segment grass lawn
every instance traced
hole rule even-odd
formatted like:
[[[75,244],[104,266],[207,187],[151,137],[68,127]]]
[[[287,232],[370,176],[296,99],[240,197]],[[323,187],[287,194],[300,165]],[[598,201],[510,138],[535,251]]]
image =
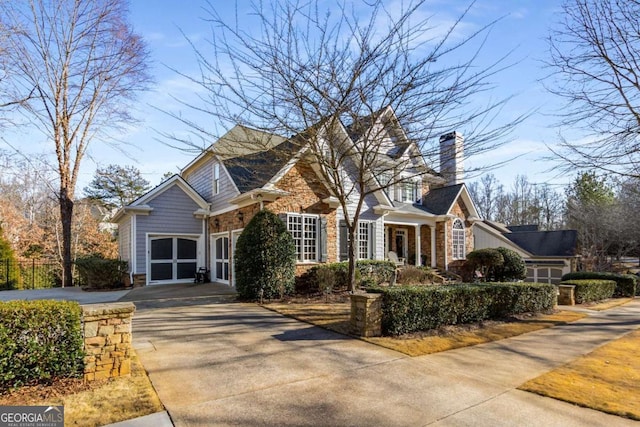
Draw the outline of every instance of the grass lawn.
[[[82,379],[73,379],[63,380],[48,386],[27,386],[5,394],[0,394],[0,405],[64,405],[65,426],[100,426],[130,419],[162,411],[163,407],[147,376],[146,372],[134,352],[132,359],[132,372],[130,376],[103,381],[98,381],[84,384]]]
[[[640,358],[638,354],[640,347],[640,330],[636,330],[615,341],[609,343],[580,358],[573,361],[557,369],[532,380],[519,387],[521,389],[590,408],[640,421]]]
[[[554,314],[523,317],[506,322],[487,321],[481,324],[465,325],[443,328],[439,330],[413,334],[397,337],[383,337],[359,338],[365,341],[401,352],[410,356],[419,356],[498,340],[574,321],[586,317],[584,313],[562,311]],[[264,307],[290,317],[347,335],[350,335],[350,302],[329,304],[313,303],[272,303],[264,305]]]

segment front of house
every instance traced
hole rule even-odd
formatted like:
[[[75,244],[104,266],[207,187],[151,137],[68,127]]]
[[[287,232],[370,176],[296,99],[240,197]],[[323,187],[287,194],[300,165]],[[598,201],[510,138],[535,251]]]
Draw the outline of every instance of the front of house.
[[[301,273],[316,264],[346,260],[348,241],[343,210],[328,188],[310,157],[303,150],[280,137],[237,126],[213,145],[216,149],[205,151],[174,176],[118,212],[114,219],[119,228],[121,258],[129,262],[132,282],[145,285],[193,281],[195,271],[202,266],[208,269],[212,281],[234,285],[234,253],[237,240],[245,226],[260,209],[267,209],[279,215],[293,236],[297,253],[297,272]],[[462,180],[462,137],[455,132],[441,137],[441,150],[458,154],[441,159],[441,174],[428,170],[422,157],[409,153],[418,148],[407,141],[396,141],[398,146],[386,160],[412,170],[398,183],[370,193],[365,198],[357,227],[356,255],[360,259],[388,260],[390,251],[409,264],[430,266],[445,270],[462,261],[474,247],[472,225],[479,220],[476,208]],[[229,141],[262,141],[262,150],[255,150],[256,143],[241,145]],[[389,109],[381,115],[394,113]],[[354,207],[346,206],[349,214]]]

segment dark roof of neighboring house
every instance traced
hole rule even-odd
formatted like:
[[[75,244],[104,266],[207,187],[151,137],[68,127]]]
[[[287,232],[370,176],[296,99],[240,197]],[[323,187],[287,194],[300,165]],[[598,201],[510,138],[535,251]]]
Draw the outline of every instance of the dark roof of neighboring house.
[[[531,224],[529,225],[523,225],[507,226],[508,229],[512,232],[528,232],[539,231],[539,226],[536,224]]]
[[[278,173],[300,148],[299,144],[288,140],[267,151],[245,155],[223,160],[225,166],[237,188],[242,193],[264,186],[276,173]]]
[[[503,233],[504,236],[522,248],[534,255],[539,256],[575,256],[577,243],[577,230],[557,230],[555,231],[527,231],[521,232]]]
[[[436,215],[444,215],[448,213],[457,197],[463,184],[458,184],[454,185],[433,189],[424,197],[423,206],[428,211]]]

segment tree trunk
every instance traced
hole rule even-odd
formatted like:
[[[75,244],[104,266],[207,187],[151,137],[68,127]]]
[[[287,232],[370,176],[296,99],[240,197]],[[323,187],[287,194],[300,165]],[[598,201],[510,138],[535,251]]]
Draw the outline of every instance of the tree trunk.
[[[355,238],[355,229],[357,222],[354,221],[348,229],[348,235],[349,239],[348,248],[348,257],[349,289],[352,294],[356,291],[356,250],[357,244]]]
[[[63,258],[63,266],[62,287],[69,287],[73,286],[72,269],[72,222],[74,202],[69,196],[66,188],[61,188],[59,197],[60,211],[60,215],[62,226],[62,242],[63,248],[62,252]]]

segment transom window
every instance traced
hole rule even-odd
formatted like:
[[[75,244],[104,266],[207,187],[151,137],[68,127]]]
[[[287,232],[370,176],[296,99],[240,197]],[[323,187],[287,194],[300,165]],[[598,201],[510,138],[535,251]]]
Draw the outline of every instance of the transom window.
[[[287,226],[288,230],[292,235],[296,249],[297,256],[297,260],[301,262],[314,262],[318,261],[318,215],[294,214],[289,213],[287,216]]]
[[[453,259],[465,259],[465,230],[464,223],[459,219],[455,219],[453,223],[452,230]]]

